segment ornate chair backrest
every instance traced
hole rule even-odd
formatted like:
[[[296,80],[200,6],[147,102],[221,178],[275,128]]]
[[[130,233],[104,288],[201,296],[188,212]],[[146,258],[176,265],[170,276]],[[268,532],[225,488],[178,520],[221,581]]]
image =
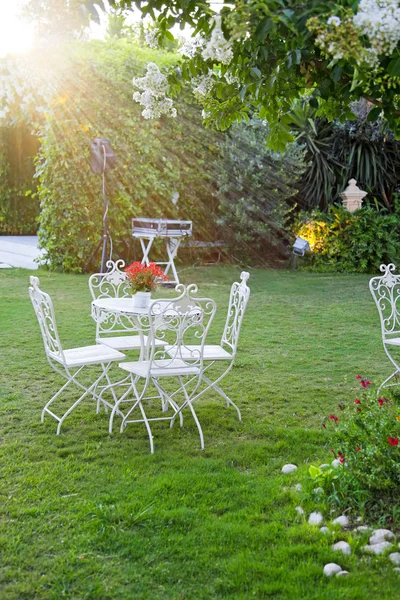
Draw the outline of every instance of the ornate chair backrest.
[[[175,289],[181,295],[172,299],[157,300],[150,305],[147,317],[150,331],[149,342],[149,356],[150,368],[156,368],[169,369],[173,367],[173,361],[178,359],[188,366],[202,368],[203,362],[203,348],[207,333],[216,311],[216,302],[209,298],[198,298],[193,296],[197,291],[197,286],[193,284],[186,287],[179,283]],[[168,353],[155,345],[155,340],[163,340],[168,346]],[[196,350],[191,349],[190,346],[197,346]]]
[[[108,271],[105,273],[97,273],[92,275],[89,279],[89,287],[93,300],[100,298],[108,298],[129,297],[131,294],[127,281],[127,277],[123,269],[125,265],[124,260],[119,260],[115,261],[109,260],[106,264]]]
[[[231,288],[228,310],[225,326],[221,341],[221,346],[227,347],[234,357],[235,356],[237,349],[240,331],[245,311],[250,295],[250,289],[247,284],[250,274],[247,272],[243,271],[240,276],[240,282],[234,282]]]
[[[40,282],[37,277],[31,275],[30,280],[29,294],[38,320],[44,344],[46,355],[48,359],[58,359],[65,363],[63,351],[57,330],[53,305],[50,296],[39,288]]]
[[[89,287],[93,300],[100,298],[116,298],[131,297],[131,292],[127,280],[126,274],[123,270],[126,263],[120,259],[116,261],[109,260],[106,264],[108,271],[104,273],[93,274],[89,279]],[[98,342],[104,336],[135,331],[137,330],[130,321],[123,318],[116,317],[115,314],[104,311],[96,320],[96,338]]]
[[[400,333],[400,275],[393,273],[396,269],[395,265],[391,263],[389,265],[380,265],[380,270],[384,274],[381,276],[373,277],[369,283],[370,290],[374,299],[379,312],[383,339],[390,339],[390,337],[397,337]]]

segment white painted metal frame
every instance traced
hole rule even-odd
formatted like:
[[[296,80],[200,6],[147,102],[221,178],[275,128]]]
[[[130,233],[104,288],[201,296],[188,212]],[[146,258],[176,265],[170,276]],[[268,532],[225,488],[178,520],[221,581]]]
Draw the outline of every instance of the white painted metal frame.
[[[150,261],[149,254],[156,236],[164,239],[168,260],[155,263],[164,267],[164,271],[167,276],[171,269],[174,279],[170,279],[170,283],[179,284],[179,278],[174,262],[180,245],[182,240],[192,234],[192,221],[177,221],[165,219],[152,219],[133,219],[132,236],[140,240],[141,248],[143,253],[142,264],[149,265]]]
[[[399,360],[393,356],[393,349],[400,346],[400,274],[394,274],[396,269],[395,265],[391,263],[389,265],[380,265],[380,270],[384,275],[372,278],[369,283],[370,290],[377,306],[380,318],[383,347],[390,361],[395,368],[394,372],[384,380],[378,390],[378,395],[382,388],[398,385],[400,381],[395,381],[395,383],[388,383],[393,379],[397,379],[400,372],[400,367]]]
[[[41,417],[43,423],[46,412],[58,422],[57,431],[57,436],[60,432],[62,424],[67,417],[80,403],[88,394],[97,400],[97,412],[99,412],[100,402],[106,407],[114,408],[114,406],[99,396],[98,390],[111,385],[108,372],[113,362],[123,360],[125,355],[104,345],[97,345],[63,350],[57,330],[53,305],[50,296],[39,288],[40,283],[38,277],[30,276],[30,282],[29,293],[39,324],[43,339],[46,356],[50,365],[58,374],[67,379],[66,383],[58,391],[46,404],[42,410]],[[84,392],[60,417],[49,408],[53,403],[72,383]],[[88,387],[78,380],[78,376],[84,368],[93,365],[101,365],[102,373],[96,377],[95,381]],[[105,378],[107,386],[100,386],[100,382]],[[114,401],[116,401],[115,393],[113,393]]]
[[[215,314],[217,304],[210,298],[194,298],[193,294],[197,293],[197,286],[193,285],[186,287],[180,284],[175,288],[180,294],[177,298],[153,302],[148,311],[148,320],[150,326],[148,360],[123,363],[118,366],[131,373],[131,386],[118,401],[111,413],[109,431],[112,432],[114,417],[122,402],[126,402],[133,394],[133,404],[122,420],[120,429],[122,433],[128,423],[144,423],[149,437],[151,453],[155,453],[150,421],[169,420],[172,425],[178,412],[182,426],[182,413],[175,398],[178,393],[182,394],[185,407],[189,406],[200,435],[201,448],[204,449],[204,438],[201,426],[192,405],[192,398],[195,396],[201,380],[203,369],[203,352],[204,342],[211,322]],[[164,409],[171,407],[173,412],[172,416],[148,418],[144,408],[144,401],[154,398],[161,398]],[[180,384],[172,395],[160,381],[175,379]],[[159,338],[170,344],[168,354],[164,348],[160,349],[155,343]],[[156,388],[158,396],[146,396],[151,384]],[[141,418],[132,420],[132,414],[136,409],[140,410]],[[195,350],[191,349],[190,342],[197,342]],[[139,382],[143,385],[139,391]],[[185,381],[189,377],[189,382]]]
[[[137,350],[142,351],[144,346],[147,342],[147,338],[131,319],[117,314],[113,311],[100,310],[92,311],[92,316],[96,323],[96,342],[110,347],[120,351]],[[106,264],[109,270],[105,273],[99,273],[91,275],[89,279],[89,287],[93,300],[104,298],[130,298],[132,294],[129,287],[126,273],[122,270],[125,265],[124,260],[118,260],[114,262],[110,260]],[[129,333],[134,335],[125,335]]]
[[[231,289],[227,315],[224,329],[221,340],[220,345],[204,345],[203,352],[203,359],[207,364],[202,373],[201,378],[202,382],[206,384],[206,387],[197,393],[191,400],[192,403],[210,390],[217,392],[221,397],[225,399],[227,406],[232,406],[237,410],[238,417],[241,422],[241,412],[237,406],[226,394],[219,384],[232,369],[236,356],[240,332],[245,312],[250,295],[250,289],[247,284],[250,274],[243,271],[240,276],[240,282],[233,282]],[[220,362],[226,362],[228,367],[215,379],[210,379],[205,373],[214,365]],[[191,351],[195,350],[196,346],[190,346]],[[168,345],[166,350],[169,351]],[[185,408],[184,404],[181,409]]]

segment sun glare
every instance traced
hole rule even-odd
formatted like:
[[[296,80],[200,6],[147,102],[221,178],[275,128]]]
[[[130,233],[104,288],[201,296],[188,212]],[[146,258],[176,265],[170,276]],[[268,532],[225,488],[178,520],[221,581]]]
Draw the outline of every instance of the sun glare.
[[[18,10],[21,3],[17,2],[9,2],[9,0],[0,0],[0,58],[8,54],[27,52],[32,47],[33,39],[33,26],[17,17]]]

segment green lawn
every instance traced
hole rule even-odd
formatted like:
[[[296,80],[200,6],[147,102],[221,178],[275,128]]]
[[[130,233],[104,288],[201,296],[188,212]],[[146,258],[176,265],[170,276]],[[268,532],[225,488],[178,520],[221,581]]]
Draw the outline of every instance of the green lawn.
[[[197,430],[189,412],[185,413],[184,427],[170,429],[166,423],[154,424],[155,454],[150,456],[147,433],[143,425],[129,425],[123,435],[108,436],[106,414],[96,415],[92,402],[83,403],[65,423],[60,436],[55,436],[56,422],[49,417],[41,425],[40,410],[61,383],[46,361],[39,330],[27,293],[29,274],[26,270],[0,271],[0,409],[1,413],[0,484],[0,599],[37,599],[223,599],[273,598],[310,599],[393,599],[399,587],[399,573],[395,573],[387,558],[364,558],[360,551],[349,558],[335,555],[330,548],[332,541],[301,521],[294,508],[302,501],[294,486],[311,463],[328,457],[320,419],[341,400],[353,397],[359,388],[354,376],[359,373],[376,382],[391,373],[381,345],[377,311],[368,290],[368,276],[324,275],[253,269],[249,283],[252,293],[242,331],[236,365],[223,387],[242,410],[243,422],[239,424],[234,409],[227,409],[222,400],[208,394],[197,403],[197,412],[204,430],[206,450],[201,453]],[[53,296],[60,336],[65,347],[93,344],[95,327],[90,317],[90,298],[86,276],[58,275],[40,272],[41,286]],[[186,269],[182,275],[184,282],[197,282],[202,295],[211,295],[219,304],[209,341],[218,342],[222,331],[230,285],[241,271],[231,267]],[[327,579],[321,574],[324,563],[337,562],[352,573],[348,578]],[[282,475],[281,466],[292,461],[301,467],[295,475]],[[351,534],[337,535],[335,540],[351,538]]]

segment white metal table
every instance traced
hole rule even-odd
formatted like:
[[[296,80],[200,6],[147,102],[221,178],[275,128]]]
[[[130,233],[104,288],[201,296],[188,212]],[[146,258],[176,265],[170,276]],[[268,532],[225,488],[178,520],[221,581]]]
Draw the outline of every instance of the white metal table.
[[[149,330],[148,315],[148,308],[135,308],[132,297],[115,298],[104,297],[92,301],[91,315],[95,322],[102,323],[103,330],[107,331],[108,324],[111,332],[117,325],[128,332],[135,328],[140,337],[141,345],[140,360],[143,360],[146,350],[146,346],[147,334]],[[157,305],[161,302],[157,300]]]

